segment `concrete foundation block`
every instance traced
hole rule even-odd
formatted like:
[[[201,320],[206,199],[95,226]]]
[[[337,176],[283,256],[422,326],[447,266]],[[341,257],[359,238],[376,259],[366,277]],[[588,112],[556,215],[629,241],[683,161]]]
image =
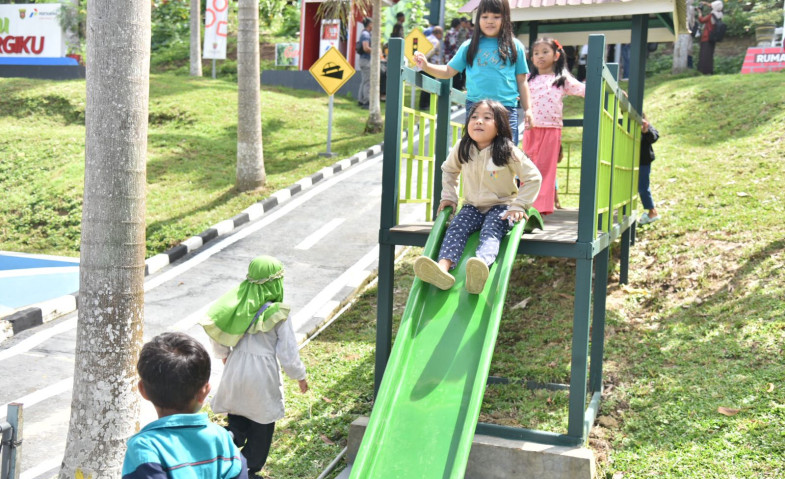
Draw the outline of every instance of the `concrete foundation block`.
[[[596,467],[594,455],[590,449],[582,447],[568,447],[544,445],[524,441],[504,439],[475,434],[465,474],[465,479],[594,479],[596,475]],[[347,446],[347,463],[353,464],[369,420],[367,416],[360,416],[351,424]]]

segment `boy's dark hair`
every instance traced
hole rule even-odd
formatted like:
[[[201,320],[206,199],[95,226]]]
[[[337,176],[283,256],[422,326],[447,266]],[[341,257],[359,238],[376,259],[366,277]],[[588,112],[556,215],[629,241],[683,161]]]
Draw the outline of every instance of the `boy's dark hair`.
[[[565,72],[566,54],[562,46],[553,38],[547,37],[543,37],[536,40],[532,45],[529,54],[532,58],[534,48],[538,45],[543,44],[548,45],[554,52],[559,53],[559,57],[555,62],[553,68],[555,79],[552,85],[560,88],[564,87],[566,81]],[[540,74],[536,66],[532,63],[531,73],[528,79],[529,83]]]
[[[461,23],[461,19],[459,18],[453,18],[453,19],[451,22],[451,28],[454,28],[452,29],[459,27]]]
[[[481,0],[478,6],[476,17],[477,25],[472,34],[471,42],[467,52],[467,65],[472,65],[477,53],[479,46],[480,38],[482,34],[479,24],[481,15],[486,12],[498,14],[502,16],[502,24],[498,36],[498,50],[500,58],[503,62],[509,61],[512,65],[517,62],[517,52],[513,38],[513,30],[510,15],[510,9],[508,0]]]
[[[371,24],[372,23],[372,19],[369,17],[365,17],[362,22],[363,26],[367,28],[367,26]]]
[[[402,12],[398,12],[396,15],[396,19],[405,18],[405,14]]]
[[[137,366],[137,370],[149,399],[155,406],[168,409],[185,410],[189,407],[199,391],[209,380],[211,368],[210,356],[202,345],[190,336],[183,333],[170,332],[158,335],[142,347]]]
[[[473,104],[466,114],[466,118],[463,135],[460,141],[458,153],[458,159],[460,163],[466,163],[471,159],[470,154],[471,146],[476,146],[476,142],[469,136],[469,125],[472,115],[479,106],[483,104],[487,105],[493,113],[495,125],[497,130],[497,135],[493,140],[491,144],[492,149],[491,154],[493,162],[497,166],[504,166],[508,164],[513,152],[512,135],[509,120],[509,114],[507,108],[498,101],[490,100],[482,100]]]

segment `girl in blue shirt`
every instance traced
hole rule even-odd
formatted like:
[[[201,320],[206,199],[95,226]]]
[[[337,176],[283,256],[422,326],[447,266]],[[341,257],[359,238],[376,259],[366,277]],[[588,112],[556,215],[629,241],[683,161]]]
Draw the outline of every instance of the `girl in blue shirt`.
[[[433,77],[444,79],[451,78],[462,71],[466,70],[467,112],[473,103],[483,99],[490,99],[498,101],[508,109],[513,143],[518,145],[518,115],[516,107],[519,99],[525,115],[525,127],[533,127],[533,119],[530,107],[530,95],[526,76],[529,72],[524,48],[520,41],[514,39],[508,0],[481,0],[477,14],[479,28],[474,30],[471,39],[464,42],[447,65],[436,65],[429,63],[421,52],[415,52],[414,57],[418,67]]]

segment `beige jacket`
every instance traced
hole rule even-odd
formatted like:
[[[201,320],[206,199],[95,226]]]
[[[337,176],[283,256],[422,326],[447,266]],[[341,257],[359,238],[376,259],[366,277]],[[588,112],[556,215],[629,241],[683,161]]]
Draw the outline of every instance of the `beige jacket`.
[[[463,171],[463,190],[465,202],[474,206],[482,213],[486,213],[491,207],[502,204],[510,205],[509,211],[525,211],[532,206],[539,192],[542,178],[540,172],[530,159],[517,147],[513,148],[513,157],[506,166],[498,167],[492,161],[490,146],[480,151],[473,145],[470,150],[470,161],[461,165],[458,159],[458,145],[456,145],[442,166],[442,201],[451,201],[458,204],[458,177]],[[521,179],[521,188],[516,187],[515,176]]]

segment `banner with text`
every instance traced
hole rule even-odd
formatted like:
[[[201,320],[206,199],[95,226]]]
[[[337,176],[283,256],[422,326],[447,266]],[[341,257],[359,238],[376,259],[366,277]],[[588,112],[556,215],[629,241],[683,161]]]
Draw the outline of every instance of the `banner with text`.
[[[205,14],[205,28],[203,54],[203,59],[226,59],[226,45],[228,25],[229,0],[207,0],[207,4]]]
[[[61,8],[61,4],[2,4],[0,8],[0,57],[64,57],[66,50],[63,33],[58,17]]]

